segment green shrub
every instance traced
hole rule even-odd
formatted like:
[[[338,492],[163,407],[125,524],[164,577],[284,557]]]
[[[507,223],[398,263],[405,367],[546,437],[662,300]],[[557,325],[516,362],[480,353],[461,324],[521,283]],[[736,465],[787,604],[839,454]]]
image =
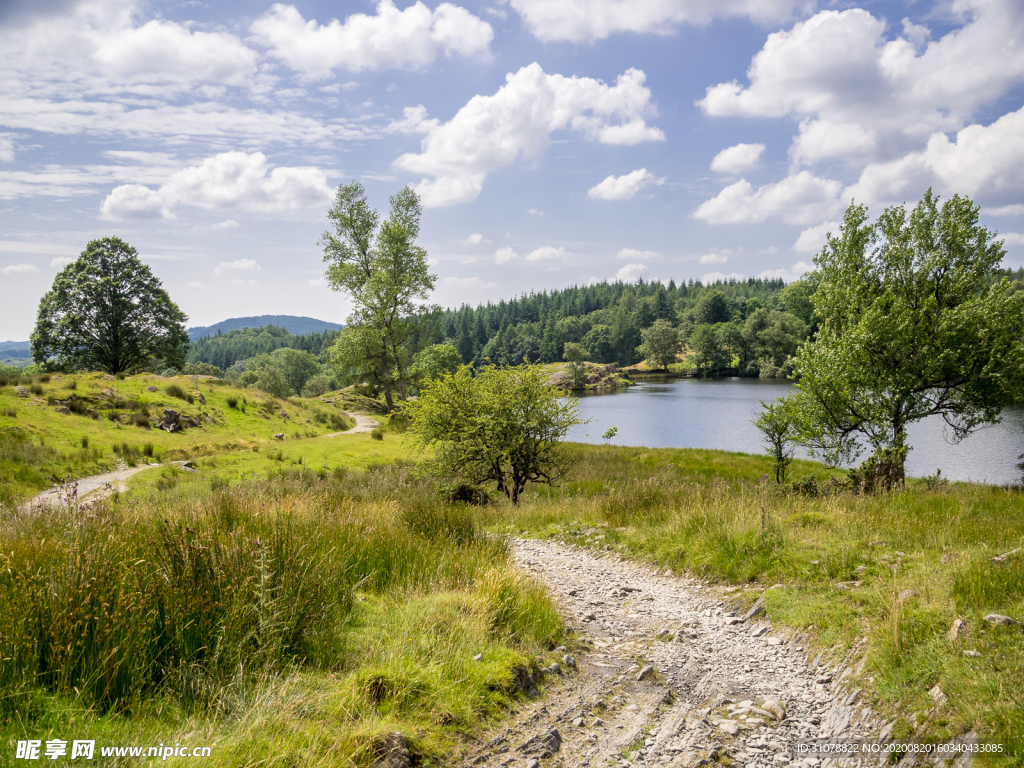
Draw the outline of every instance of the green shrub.
[[[84,449],[88,449],[89,445],[89,440],[88,436],[82,436],[80,442],[81,447]]]
[[[183,387],[176,383],[172,383],[167,385],[164,390],[166,394],[177,399],[186,400],[189,396],[186,392]]]
[[[120,381],[124,381],[126,377],[126,373],[122,372],[118,372],[116,375],[116,379]]]
[[[237,397],[233,396],[227,396],[226,400],[228,407],[233,409],[237,409],[239,401]]]
[[[48,374],[44,374],[39,377],[39,382],[44,383],[49,383],[52,377]]]
[[[375,427],[370,433],[372,440],[382,441],[384,438],[384,430],[380,427]]]
[[[148,429],[152,427],[151,426],[148,415],[141,412],[136,414],[133,419],[133,422],[136,426]]]
[[[68,382],[67,387],[68,389],[73,391],[77,389],[78,383],[77,379],[73,379]]]
[[[44,391],[42,386],[38,384],[31,384],[28,389],[31,393],[38,396],[42,395]]]

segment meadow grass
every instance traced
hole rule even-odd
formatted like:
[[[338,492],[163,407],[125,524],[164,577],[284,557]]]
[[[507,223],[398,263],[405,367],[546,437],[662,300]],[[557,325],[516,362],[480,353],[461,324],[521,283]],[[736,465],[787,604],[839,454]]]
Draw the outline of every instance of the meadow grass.
[[[950,702],[935,711],[922,732],[930,738],[945,739],[975,727],[987,738],[1003,744],[1015,761],[1024,762],[1024,638],[1020,623],[1007,627],[988,626],[983,616],[997,612],[1024,622],[1024,556],[999,565],[990,558],[1024,545],[1024,493],[1018,488],[910,481],[904,491],[866,497],[848,492],[810,495],[838,473],[809,462],[795,462],[793,471],[803,492],[780,488],[766,479],[767,458],[711,451],[570,445],[576,466],[557,488],[533,487],[518,507],[498,503],[485,508],[486,525],[496,531],[555,538],[722,582],[747,586],[735,600],[742,608],[774,583],[787,587],[765,592],[770,618],[810,635],[813,646],[835,660],[861,637],[867,638],[867,658],[859,680],[871,706],[900,719],[896,734],[908,735],[934,705],[927,692],[938,684]],[[955,618],[966,622],[958,640],[946,639]],[[964,657],[963,650],[978,650],[981,658]]]
[[[442,502],[408,463],[377,464],[364,470],[321,473],[299,467],[245,483],[190,482],[113,497],[93,508],[5,514],[0,524],[0,745],[10,755],[18,738],[63,738],[73,732],[106,743],[213,745],[217,765],[248,765],[263,761],[296,766],[369,765],[381,735],[398,729],[408,737],[421,765],[442,765],[461,735],[504,710],[515,695],[514,669],[561,642],[563,623],[542,589],[519,575],[501,542],[481,534],[473,509]]]

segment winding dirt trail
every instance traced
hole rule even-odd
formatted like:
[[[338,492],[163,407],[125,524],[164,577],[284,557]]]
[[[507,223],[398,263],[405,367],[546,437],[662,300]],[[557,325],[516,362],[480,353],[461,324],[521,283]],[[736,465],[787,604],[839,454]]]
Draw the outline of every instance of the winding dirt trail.
[[[844,686],[844,680],[863,666],[863,639],[847,653],[836,651],[810,658],[798,633],[775,631],[761,614],[740,615],[729,608],[738,588],[706,585],[695,579],[674,576],[610,555],[556,542],[512,539],[514,556],[522,568],[547,585],[582,644],[578,657],[562,656],[562,662],[539,673],[550,682],[542,699],[527,700],[512,724],[501,722],[462,754],[463,766],[515,766],[525,768],[641,767],[695,768],[721,762],[736,768],[810,768],[846,765],[884,765],[885,758],[836,759],[800,746],[821,739],[886,743],[893,728],[859,700],[861,691]],[[967,758],[948,764],[948,768],[964,768]]]
[[[142,471],[159,466],[159,464],[146,464],[140,466],[123,468],[110,472],[74,480],[68,480],[36,495],[23,504],[22,508],[27,511],[35,509],[59,506],[73,499],[80,503],[84,501],[97,501],[117,491],[122,492],[126,490],[125,480]]]
[[[356,425],[352,428],[348,430],[329,434],[325,437],[334,437],[342,435],[365,433],[371,431],[379,426],[379,422],[373,418],[359,414],[345,412],[356,421]]]

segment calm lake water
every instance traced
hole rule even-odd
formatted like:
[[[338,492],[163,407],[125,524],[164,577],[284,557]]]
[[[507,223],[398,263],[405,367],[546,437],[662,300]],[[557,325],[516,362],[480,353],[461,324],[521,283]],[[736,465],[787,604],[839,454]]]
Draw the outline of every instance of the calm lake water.
[[[603,443],[601,436],[610,426],[618,426],[618,434],[611,443],[631,446],[708,448],[759,454],[764,452],[760,433],[751,422],[759,409],[759,400],[770,401],[789,392],[792,386],[785,380],[731,378],[715,380],[687,379],[642,383],[614,394],[585,396],[579,400],[583,418],[592,418],[591,423],[573,428],[568,439],[581,442]],[[907,474],[918,477],[933,474],[937,468],[949,479],[1002,484],[1019,482],[1021,474],[1016,468],[1017,456],[1024,453],[1024,409],[1015,408],[1004,411],[1002,423],[981,429],[956,446],[947,441],[948,430],[940,417],[912,424],[908,431],[912,448],[907,461]]]

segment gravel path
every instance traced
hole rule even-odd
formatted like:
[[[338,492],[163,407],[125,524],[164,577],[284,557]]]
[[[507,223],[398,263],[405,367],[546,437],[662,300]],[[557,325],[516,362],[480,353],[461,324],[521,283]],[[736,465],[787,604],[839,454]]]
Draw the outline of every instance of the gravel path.
[[[543,699],[528,700],[511,725],[502,722],[463,755],[464,765],[521,767],[634,766],[689,768],[722,761],[736,768],[770,768],[884,764],[876,758],[861,762],[807,756],[796,745],[815,739],[886,739],[892,729],[859,700],[860,690],[848,690],[841,682],[861,665],[862,640],[848,653],[808,659],[799,636],[775,631],[763,617],[734,615],[729,607],[738,589],[706,585],[694,579],[663,574],[612,555],[554,542],[511,540],[519,565],[547,585],[585,648],[576,658],[564,658],[558,669],[541,670],[540,675],[550,681]]]
[[[127,490],[124,481],[135,474],[159,465],[155,464],[146,464],[130,468],[126,467],[115,471],[74,480],[69,480],[35,496],[23,504],[23,509],[28,510],[62,505],[73,499],[80,503],[86,500],[95,501],[103,498],[117,491]]]
[[[346,412],[351,417],[355,419],[356,425],[352,428],[348,430],[329,434],[325,437],[333,437],[341,435],[365,433],[371,431],[379,426],[379,421],[367,416]]]

